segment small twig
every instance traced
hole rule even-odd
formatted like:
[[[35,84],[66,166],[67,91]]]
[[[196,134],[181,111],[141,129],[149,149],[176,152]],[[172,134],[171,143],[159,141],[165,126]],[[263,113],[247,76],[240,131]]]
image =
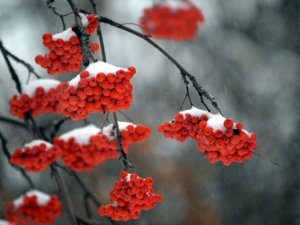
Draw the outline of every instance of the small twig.
[[[106,61],[106,54],[104,45],[104,41],[102,33],[100,26],[100,22],[97,28],[97,34],[99,39],[101,52],[102,56],[102,59],[105,63]],[[89,0],[92,6],[93,10],[93,12],[97,15],[98,15],[97,8],[97,6],[94,0]]]
[[[108,120],[109,116],[109,113],[111,112],[107,112],[106,115],[105,119],[102,124],[101,127],[102,130],[103,128],[108,121],[109,124],[109,118]]]
[[[77,216],[76,217],[76,218],[79,223],[79,224],[86,225],[103,225],[103,224],[97,221],[92,221],[94,220],[87,219]]]
[[[122,111],[119,111],[120,115],[121,114],[131,122],[133,122],[133,121],[127,114]]]
[[[65,17],[72,14],[73,12],[68,13],[66,14],[62,14],[57,11],[55,6],[53,6],[54,0],[47,0],[47,4],[48,8],[52,10],[53,13],[59,17],[60,17],[61,21],[63,25],[63,30],[67,29],[66,28],[66,26],[64,18]]]
[[[52,139],[56,136],[58,131],[59,131],[61,127],[66,121],[70,119],[71,118],[64,117],[66,118],[63,118],[56,122],[53,126],[53,130],[50,134],[51,139]]]
[[[2,144],[2,150],[8,161],[12,167],[19,171],[24,178],[28,183],[31,189],[34,189],[35,187],[34,183],[33,182],[26,172],[25,171],[24,169],[18,166],[14,165],[11,164],[10,161],[11,156],[8,149],[7,145],[7,141],[6,139],[0,131],[0,137]]]
[[[0,116],[0,121],[6,123],[7,123],[11,125],[26,129],[28,129],[26,124],[17,120],[2,116]]]

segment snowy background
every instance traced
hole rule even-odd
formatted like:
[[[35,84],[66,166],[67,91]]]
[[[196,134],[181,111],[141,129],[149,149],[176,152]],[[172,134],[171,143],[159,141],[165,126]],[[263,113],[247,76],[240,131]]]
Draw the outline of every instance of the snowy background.
[[[289,225],[300,224],[300,167],[298,161],[300,157],[299,145],[300,83],[300,0],[192,0],[201,9],[206,17],[206,24],[200,28],[196,39],[190,42],[181,43],[165,41],[156,41],[185,66],[210,93],[214,95],[226,115],[243,122],[246,129],[258,133],[257,152],[267,158],[279,163],[281,168],[256,156],[241,165],[236,164],[226,168],[222,164],[211,165],[197,150],[193,141],[182,143],[165,139],[155,131],[160,123],[171,119],[179,109],[185,94],[185,89],[177,69],[155,49],[140,39],[108,25],[102,25],[108,62],[120,67],[135,66],[138,72],[134,79],[134,98],[131,109],[127,113],[136,123],[140,123],[153,127],[153,134],[147,141],[135,146],[130,150],[129,157],[137,172],[143,176],[152,176],[155,180],[155,187],[158,193],[164,194],[164,201],[153,210],[143,213],[138,221],[123,223],[141,225],[197,225],[201,224],[218,225]],[[46,73],[33,63],[35,55],[45,53],[41,38],[44,32],[56,33],[62,30],[60,20],[47,7],[44,0],[0,0],[0,37],[6,47],[18,56],[35,65],[35,69],[43,76],[47,77]],[[144,8],[153,5],[151,0],[97,0],[98,8],[101,15],[111,18],[122,23],[136,23],[141,16]],[[110,189],[117,178],[121,169],[120,162],[111,160],[97,167],[90,173],[81,173],[82,177],[89,185],[103,203],[107,203]],[[9,166],[4,156],[0,153],[0,206],[7,200],[16,198],[28,188],[22,177]],[[0,55],[0,93],[1,97],[0,114],[8,116],[8,99],[16,92],[3,59]],[[0,129],[9,139],[9,147],[11,151],[32,140],[32,135],[16,128],[1,124]],[[31,174],[41,192],[55,193],[57,188],[48,171],[41,174]],[[80,189],[73,180],[65,176],[76,209],[79,215],[84,215],[83,203]],[[14,63],[21,80],[25,83],[28,72],[20,65]],[[60,12],[70,12],[66,1],[57,1],[56,6]],[[55,116],[42,116],[37,120],[43,125],[59,117]],[[65,132],[70,128],[82,126],[82,122],[68,123],[60,131]],[[98,125],[102,124],[103,116],[96,114],[89,118]],[[80,7],[91,11],[87,1],[77,0]],[[77,74],[59,76],[55,78],[65,81]],[[57,224],[67,224],[64,217],[57,220]],[[197,95],[193,95],[193,101],[200,107]],[[67,22],[68,26],[73,23],[73,16],[69,16]],[[136,25],[131,28],[139,29]]]

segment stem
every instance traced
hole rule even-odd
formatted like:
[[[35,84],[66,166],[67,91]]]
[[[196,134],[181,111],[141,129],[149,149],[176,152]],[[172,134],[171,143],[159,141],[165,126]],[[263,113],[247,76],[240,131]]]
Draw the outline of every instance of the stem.
[[[6,139],[0,131],[0,137],[2,144],[2,150],[8,161],[13,168],[19,171],[24,178],[27,182],[29,184],[30,188],[35,189],[35,186],[33,182],[26,172],[25,173],[24,169],[18,166],[14,165],[11,164],[10,161],[11,156],[8,149],[7,145],[7,141]]]
[[[199,95],[202,103],[209,112],[210,110],[203,100],[203,96],[204,97],[211,102],[212,105],[222,116],[223,114],[214,97],[206,91],[203,87],[199,85],[195,77],[188,72],[180,63],[176,60],[157,44],[153,41],[147,36],[139,32],[125,26],[110,19],[105,17],[99,16],[99,21],[121,29],[141,38],[150,44],[154,47],[159,51],[175,65],[179,70],[182,76],[182,78],[186,77],[190,80],[193,85],[193,86]]]
[[[122,142],[122,138],[120,132],[118,123],[117,114],[116,112],[113,112],[113,116],[116,130],[117,150],[119,156],[119,160],[121,160],[123,167],[124,170],[128,172],[129,172],[131,168],[133,168],[131,164],[127,158],[127,156],[123,149]]]
[[[93,56],[90,45],[89,44],[89,36],[83,26],[79,14],[78,16],[78,11],[79,11],[73,0],[67,0],[73,12],[75,19],[76,23],[76,27],[75,27],[72,29],[76,34],[78,38],[80,41],[81,50],[82,54],[82,58],[84,66],[88,66],[89,64],[89,56],[94,62],[98,60]]]

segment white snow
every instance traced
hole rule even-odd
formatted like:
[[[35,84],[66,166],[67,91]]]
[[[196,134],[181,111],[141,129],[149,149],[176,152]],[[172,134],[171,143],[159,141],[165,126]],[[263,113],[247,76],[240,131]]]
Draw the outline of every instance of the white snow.
[[[90,137],[96,135],[101,132],[101,129],[94,125],[90,125],[83,127],[74,129],[66,133],[61,135],[60,138],[66,141],[71,138],[74,138],[78,143],[82,145],[86,145],[89,144]]]
[[[184,115],[189,114],[194,117],[202,117],[200,116],[205,115],[208,117],[207,126],[208,126],[212,127],[214,131],[218,130],[218,129],[223,131],[224,133],[226,130],[226,128],[224,126],[224,122],[226,118],[219,114],[213,114],[207,111],[199,109],[193,106],[192,107],[190,110],[181,111],[180,113]]]
[[[164,3],[158,5],[161,6],[165,6],[169,7],[174,11],[176,11],[180,9],[187,9],[191,8],[191,4],[190,3],[179,0],[171,0]]]
[[[111,133],[113,129],[114,124],[111,124],[107,126],[103,128],[103,129],[102,133],[107,136],[110,140],[114,139],[115,138],[111,136]],[[123,122],[119,121],[118,123],[119,129],[120,132],[125,129],[130,125],[134,126],[135,128],[136,126],[136,125],[132,123],[128,122]]]
[[[118,203],[117,202],[113,202],[112,205],[113,207],[117,207],[118,205]]]
[[[180,115],[181,113],[185,118],[186,114],[189,114],[194,117],[202,117],[200,116],[205,115],[208,117],[207,126],[209,126],[213,128],[213,131],[220,130],[224,131],[225,133],[226,129],[224,126],[224,121],[227,119],[220,114],[213,114],[207,111],[199,109],[193,106],[192,107],[190,110],[180,111]],[[242,129],[248,136],[249,138],[251,134],[251,133],[244,129]],[[236,123],[233,124],[233,129],[236,129]]]
[[[81,19],[82,25],[85,26],[89,25],[89,22],[86,15],[82,13],[79,13],[79,15]]]
[[[109,73],[115,74],[118,70],[122,70],[127,71],[127,69],[114,66],[110,64],[104,62],[98,61],[99,62],[92,63],[84,70],[87,71],[88,71],[90,75],[89,76],[88,78],[94,77],[99,73],[103,73],[107,75]],[[78,83],[80,80],[80,74],[68,82],[69,86],[72,86],[77,87]]]
[[[72,36],[76,36],[75,32],[72,31],[72,28],[69,28],[64,31],[60,33],[54,34],[52,37],[53,40],[62,39],[65,41],[69,41]]]
[[[9,222],[4,220],[0,220],[0,225],[9,225]]]
[[[131,178],[131,174],[129,172],[125,178],[126,182],[130,182]]]
[[[45,144],[47,149],[52,147],[53,145],[48,142],[47,142],[43,140],[35,140],[31,141],[31,142],[24,145],[25,149],[26,147],[31,148],[38,145],[43,144]]]
[[[23,85],[22,89],[24,94],[26,94],[30,96],[34,96],[35,95],[35,91],[38,87],[42,87],[47,93],[51,88],[55,88],[62,82],[52,79],[39,79],[31,81],[27,84]]]
[[[19,207],[23,204],[24,200],[24,197],[27,196],[29,197],[36,196],[37,200],[37,204],[40,206],[46,205],[47,204],[51,197],[48,195],[44,193],[37,190],[32,190],[20,196],[20,197],[13,201],[14,206],[18,208]]]

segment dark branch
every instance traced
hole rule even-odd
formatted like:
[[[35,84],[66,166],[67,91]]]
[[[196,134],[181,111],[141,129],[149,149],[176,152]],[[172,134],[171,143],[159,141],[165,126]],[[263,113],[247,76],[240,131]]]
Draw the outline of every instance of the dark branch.
[[[12,80],[13,80],[16,86],[18,92],[21,93],[22,93],[22,89],[20,81],[13,67],[8,58],[8,55],[5,49],[1,40],[0,41],[0,49],[4,57],[6,63],[10,72]]]
[[[26,124],[17,120],[2,116],[0,116],[0,121],[6,123],[7,123],[14,126],[20,127],[26,129],[28,129]]]
[[[117,142],[117,150],[119,158],[119,160],[121,160],[123,167],[124,170],[128,172],[129,172],[131,168],[133,168],[131,164],[127,158],[127,156],[125,152],[124,151],[122,144],[122,138],[120,132],[118,122],[117,115],[114,111],[113,113],[114,123],[116,131],[116,134],[115,134]]]
[[[12,165],[10,162],[10,158],[11,156],[8,149],[7,145],[7,141],[6,139],[0,131],[0,137],[2,144],[2,150],[8,161],[13,168],[19,171],[24,178],[28,183],[30,187],[30,188],[34,189],[35,187],[33,182],[26,172],[25,172],[23,168],[19,167],[20,166]]]
[[[118,28],[124,30],[141,38],[150,44],[154,47],[170,60],[180,71],[180,72],[183,77],[187,77],[191,82],[193,86],[201,98],[201,103],[208,109],[207,105],[204,102],[202,96],[203,96],[210,101],[212,105],[219,113],[223,115],[223,114],[214,97],[206,91],[203,87],[199,85],[195,77],[192,75],[177,61],[163,49],[157,44],[153,41],[147,36],[139,32],[125,26],[110,19],[105,17],[99,16],[99,21],[103,23],[105,23]]]
[[[61,20],[63,25],[63,30],[67,29],[66,28],[66,26],[64,18],[65,17],[72,14],[73,12],[68,13],[66,14],[62,14],[57,11],[55,6],[53,5],[54,1],[55,0],[47,0],[47,5],[50,10],[52,10],[53,13],[59,17],[60,17]]]

